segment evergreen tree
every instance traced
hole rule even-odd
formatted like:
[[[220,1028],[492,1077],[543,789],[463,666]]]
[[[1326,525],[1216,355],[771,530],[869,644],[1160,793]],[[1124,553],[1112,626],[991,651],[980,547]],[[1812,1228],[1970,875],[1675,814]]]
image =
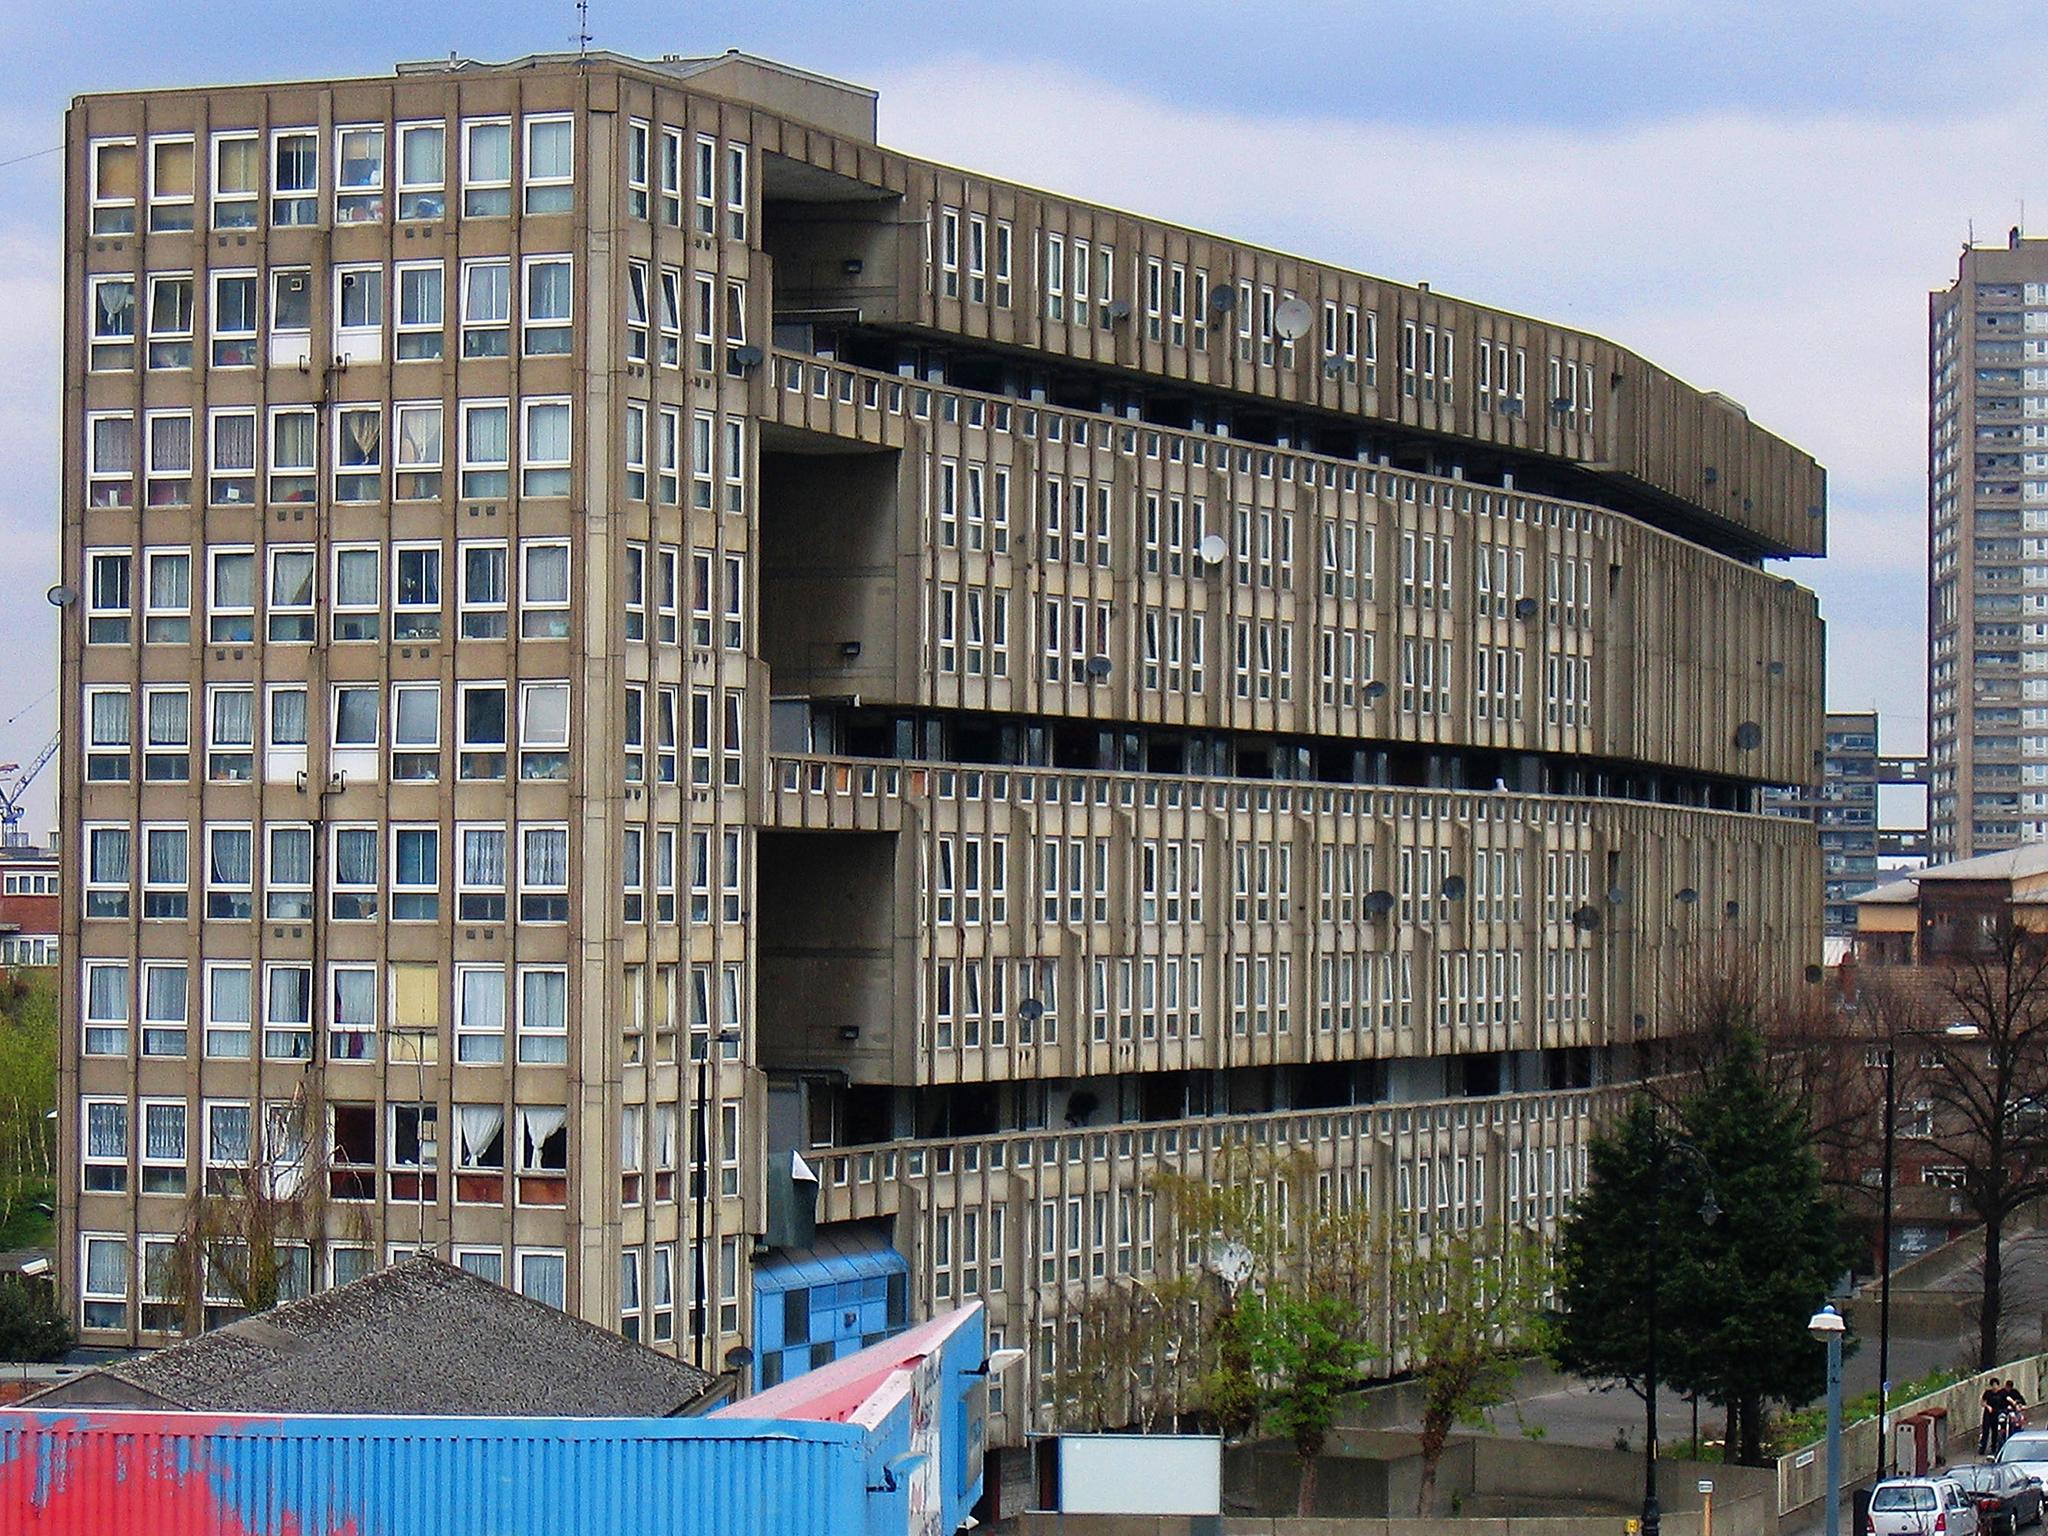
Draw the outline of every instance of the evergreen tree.
[[[1652,1283],[1658,1319],[1658,1367],[1661,1384],[1703,1395],[1729,1412],[1731,1460],[1761,1461],[1765,1411],[1770,1403],[1804,1403],[1823,1385],[1824,1355],[1806,1332],[1807,1320],[1846,1268],[1849,1255],[1838,1214],[1823,1192],[1820,1168],[1802,1112],[1767,1076],[1755,1034],[1736,1035],[1666,1126],[1652,1101],[1641,1097],[1590,1151],[1589,1185],[1563,1224],[1558,1253],[1558,1314],[1552,1351],[1561,1366],[1583,1376],[1623,1382],[1641,1394],[1647,1370]]]
[[[74,1341],[70,1324],[56,1304],[49,1286],[28,1284],[15,1276],[0,1279],[0,1361],[15,1363],[45,1363],[60,1360]]]

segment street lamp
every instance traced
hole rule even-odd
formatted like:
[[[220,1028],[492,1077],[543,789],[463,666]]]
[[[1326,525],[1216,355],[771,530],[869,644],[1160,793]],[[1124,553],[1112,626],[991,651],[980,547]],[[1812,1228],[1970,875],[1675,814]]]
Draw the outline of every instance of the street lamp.
[[[1880,1288],[1877,1479],[1881,1481],[1889,1474],[1891,1439],[1888,1429],[1889,1357],[1892,1278],[1892,1224],[1895,1170],[1896,1052],[1894,1043],[1889,1037],[1884,1047],[1884,1089],[1883,1156],[1881,1177]]]
[[[1813,1315],[1809,1322],[1809,1331],[1816,1340],[1824,1343],[1827,1350],[1827,1429],[1826,1484],[1824,1502],[1826,1536],[1839,1536],[1840,1513],[1842,1399],[1841,1364],[1844,1320],[1830,1304]]]
[[[1661,1536],[1661,1513],[1657,1488],[1658,1432],[1658,1349],[1660,1329],[1659,1293],[1661,1289],[1661,1213],[1664,1176],[1668,1170],[1667,1149],[1675,1149],[1694,1160],[1707,1187],[1697,1210],[1703,1224],[1711,1226],[1722,1213],[1712,1189],[1710,1170],[1702,1153],[1692,1143],[1653,1124],[1650,1203],[1647,1252],[1651,1263],[1647,1295],[1645,1375],[1646,1432],[1643,1500],[1640,1527],[1643,1536]]]

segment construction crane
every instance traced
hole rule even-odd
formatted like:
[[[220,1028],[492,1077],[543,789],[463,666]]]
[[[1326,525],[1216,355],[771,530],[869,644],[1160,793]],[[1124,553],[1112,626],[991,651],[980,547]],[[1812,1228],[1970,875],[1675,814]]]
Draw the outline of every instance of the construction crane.
[[[25,766],[18,763],[0,763],[0,847],[25,847],[28,841],[21,829],[27,790],[58,750],[60,737],[54,735]]]

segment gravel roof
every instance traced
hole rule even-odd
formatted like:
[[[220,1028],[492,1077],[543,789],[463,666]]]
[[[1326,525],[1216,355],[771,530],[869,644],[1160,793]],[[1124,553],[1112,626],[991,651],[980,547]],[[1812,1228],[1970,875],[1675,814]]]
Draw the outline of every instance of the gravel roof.
[[[587,1417],[668,1416],[687,1408],[714,1380],[694,1367],[429,1257],[419,1256],[334,1289],[252,1316],[153,1353],[86,1372],[44,1395],[47,1400],[86,1402],[158,1401],[197,1411],[364,1414]]]

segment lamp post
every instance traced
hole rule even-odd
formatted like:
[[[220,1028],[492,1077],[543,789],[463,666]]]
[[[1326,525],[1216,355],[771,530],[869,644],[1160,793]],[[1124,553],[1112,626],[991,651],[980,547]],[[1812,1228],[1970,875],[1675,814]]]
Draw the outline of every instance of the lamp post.
[[[1643,1499],[1640,1526],[1642,1536],[1661,1536],[1661,1516],[1657,1480],[1658,1442],[1658,1348],[1660,1340],[1661,1240],[1661,1216],[1664,1179],[1669,1166],[1666,1149],[1675,1149],[1692,1158],[1708,1185],[1698,1210],[1702,1223],[1711,1226],[1720,1215],[1704,1155],[1689,1142],[1653,1125],[1647,1254],[1651,1270],[1647,1290],[1645,1376],[1646,1431]]]
[[[1824,1343],[1827,1351],[1827,1426],[1826,1483],[1824,1502],[1826,1536],[1840,1536],[1841,1431],[1842,1427],[1842,1382],[1841,1373],[1844,1320],[1830,1304],[1813,1315],[1809,1322],[1809,1331],[1815,1339]]]
[[[1891,1439],[1887,1426],[1889,1382],[1889,1335],[1892,1281],[1892,1216],[1895,1170],[1896,1067],[1895,1043],[1888,1037],[1884,1049],[1884,1075],[1885,1089],[1881,1186],[1881,1262],[1878,1370],[1878,1445],[1876,1475],[1880,1482],[1890,1473]]]

